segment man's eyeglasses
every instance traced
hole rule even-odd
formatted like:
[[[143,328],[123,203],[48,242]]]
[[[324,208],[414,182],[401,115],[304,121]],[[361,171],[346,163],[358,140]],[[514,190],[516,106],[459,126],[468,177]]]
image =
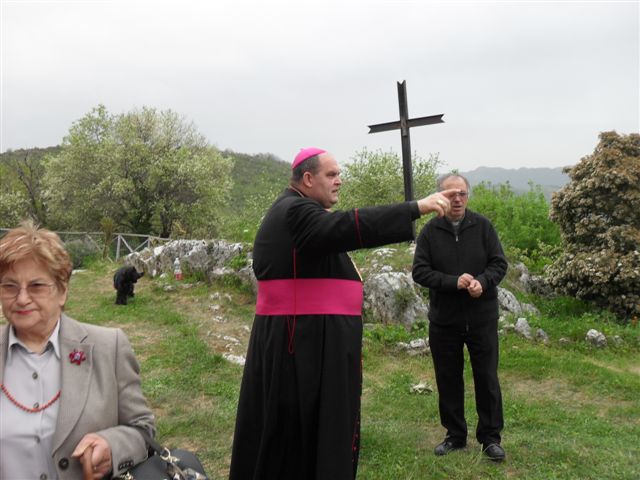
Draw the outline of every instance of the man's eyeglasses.
[[[51,293],[51,289],[55,286],[54,284],[40,283],[33,283],[29,284],[25,287],[21,287],[18,285],[11,283],[0,283],[0,298],[5,299],[12,299],[17,297],[22,289],[26,290],[30,298],[43,298],[49,296]]]
[[[465,198],[468,196],[468,192],[464,191],[459,191],[454,194],[454,196],[459,196],[459,197],[464,199]]]

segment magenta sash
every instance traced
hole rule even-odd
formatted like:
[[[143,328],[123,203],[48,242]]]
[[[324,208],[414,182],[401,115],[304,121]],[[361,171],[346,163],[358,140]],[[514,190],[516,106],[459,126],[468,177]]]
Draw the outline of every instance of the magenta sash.
[[[360,316],[362,312],[363,290],[361,281],[325,278],[304,279],[292,279],[270,280],[258,281],[258,292],[256,306],[256,315],[339,315]]]

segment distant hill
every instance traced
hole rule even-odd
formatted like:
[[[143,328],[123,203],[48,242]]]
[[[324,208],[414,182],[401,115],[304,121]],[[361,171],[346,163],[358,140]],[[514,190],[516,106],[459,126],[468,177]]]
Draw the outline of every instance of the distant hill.
[[[222,152],[222,155],[235,159],[232,174],[234,185],[231,194],[229,210],[241,212],[248,197],[266,191],[275,186],[283,188],[287,185],[291,171],[289,163],[283,161],[271,154],[260,154],[252,155],[226,150]]]
[[[224,150],[221,154],[234,158],[235,162],[232,174],[234,182],[234,188],[231,193],[230,211],[241,211],[248,196],[255,193],[267,190],[274,185],[278,186],[287,184],[290,174],[290,164],[271,154],[261,154],[251,155],[228,150]],[[494,167],[479,167],[471,171],[459,172],[471,181],[472,186],[483,182],[495,185],[509,183],[513,190],[518,193],[529,191],[529,181],[536,185],[540,185],[546,197],[550,198],[552,192],[557,191],[569,181],[569,177],[562,172],[563,167],[551,168],[526,168],[510,169]],[[60,146],[44,148],[22,149],[0,153],[0,164],[11,159],[23,158],[28,155],[39,159],[46,154],[55,154],[59,152]]]
[[[7,162],[11,160],[17,160],[24,161],[27,157],[39,160],[49,154],[56,154],[60,152],[61,148],[60,146],[49,146],[51,147],[22,149],[8,150],[0,154],[0,162]]]
[[[473,171],[459,172],[468,179],[472,186],[481,182],[490,183],[494,185],[509,183],[513,190],[518,193],[529,191],[530,187],[528,183],[532,182],[534,186],[540,185],[547,198],[550,198],[552,192],[557,191],[569,181],[569,176],[562,172],[563,167],[551,168],[527,168],[509,169],[494,167],[479,167]]]

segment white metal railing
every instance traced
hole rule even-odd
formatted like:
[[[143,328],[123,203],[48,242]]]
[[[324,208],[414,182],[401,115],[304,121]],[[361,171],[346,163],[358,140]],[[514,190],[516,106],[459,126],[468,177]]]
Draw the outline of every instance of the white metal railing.
[[[122,249],[129,252],[124,255],[136,252],[148,247],[152,247],[156,245],[165,243],[171,240],[171,239],[150,235],[127,233],[114,233],[110,244],[116,243],[115,261],[120,258]],[[91,243],[100,251],[104,246],[104,232],[84,232],[62,231],[55,231],[64,242],[69,237],[78,237]],[[133,247],[131,238],[138,239],[144,239],[137,246]],[[0,228],[0,238],[10,229],[5,228]]]

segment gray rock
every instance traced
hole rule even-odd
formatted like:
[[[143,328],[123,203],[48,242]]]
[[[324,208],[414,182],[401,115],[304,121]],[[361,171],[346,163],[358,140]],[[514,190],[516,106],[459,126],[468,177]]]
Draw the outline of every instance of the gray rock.
[[[420,382],[417,384],[415,384],[410,387],[410,393],[423,394],[428,394],[433,393],[434,389],[431,385],[425,382]]]
[[[223,353],[223,358],[232,363],[238,364],[239,365],[244,366],[246,361],[245,357],[241,355],[236,355],[229,353]]]
[[[522,336],[528,339],[532,339],[531,327],[530,326],[525,318],[518,318],[516,323],[515,326],[515,331]]]
[[[531,275],[528,280],[528,291],[533,294],[544,297],[552,297],[556,295],[556,293],[552,285],[550,285],[545,276],[541,275]]]
[[[395,248],[387,247],[381,247],[383,248],[378,248],[372,251],[373,254],[380,258],[387,258],[391,256],[396,250]]]
[[[257,283],[251,267],[250,252],[245,252],[241,243],[230,243],[223,240],[176,240],[159,247],[145,249],[140,252],[135,252],[125,257],[124,264],[135,266],[139,271],[143,271],[152,277],[159,276],[163,278],[174,275],[174,260],[178,259],[183,273],[200,274],[210,279],[215,279],[225,275],[234,275],[251,286],[253,290],[257,293]],[[227,266],[230,260],[244,253],[249,259],[249,265],[237,271]]]
[[[419,338],[410,341],[409,343],[402,342],[398,342],[396,345],[400,350],[405,351],[408,355],[412,356],[423,355],[428,355],[430,352],[430,350],[428,342],[428,338]]]
[[[257,295],[258,288],[257,280],[254,273],[252,266],[252,259],[250,259],[248,265],[238,270],[236,274],[240,280],[246,284],[250,285],[253,292]]]
[[[418,321],[427,319],[428,308],[416,291],[414,283],[410,274],[401,272],[384,272],[370,275],[364,283],[364,308],[378,321],[385,323],[399,323],[409,327]]]
[[[542,343],[546,345],[548,344],[550,339],[548,335],[543,329],[539,328],[536,332],[535,338],[537,341]]]
[[[544,276],[531,274],[528,269],[523,263],[520,262],[510,267],[518,273],[518,281],[523,291],[546,297],[553,296],[554,292],[552,286],[548,284]]]
[[[172,275],[174,271],[174,261],[178,257],[183,272],[187,271],[193,273],[198,272],[207,274],[213,268],[225,266],[235,256],[244,253],[241,243],[230,243],[223,240],[175,240],[159,247],[145,249],[140,252],[135,252],[125,257],[124,264],[135,266],[139,271],[143,270],[150,276],[165,273]]]
[[[594,329],[590,329],[587,333],[585,337],[585,341],[598,348],[607,347],[607,340],[604,334]]]
[[[529,287],[529,283],[530,275],[528,270],[526,266],[521,262],[519,262],[511,267],[518,273],[518,280],[522,286],[523,290],[527,292],[530,291]]]
[[[501,287],[498,287],[498,299],[500,310],[504,312],[511,313],[515,315],[529,314],[534,315],[539,315],[538,309],[533,305],[519,302],[513,293]]]
[[[612,344],[618,347],[623,345],[624,343],[623,339],[618,335],[616,335],[611,338],[611,340]]]

